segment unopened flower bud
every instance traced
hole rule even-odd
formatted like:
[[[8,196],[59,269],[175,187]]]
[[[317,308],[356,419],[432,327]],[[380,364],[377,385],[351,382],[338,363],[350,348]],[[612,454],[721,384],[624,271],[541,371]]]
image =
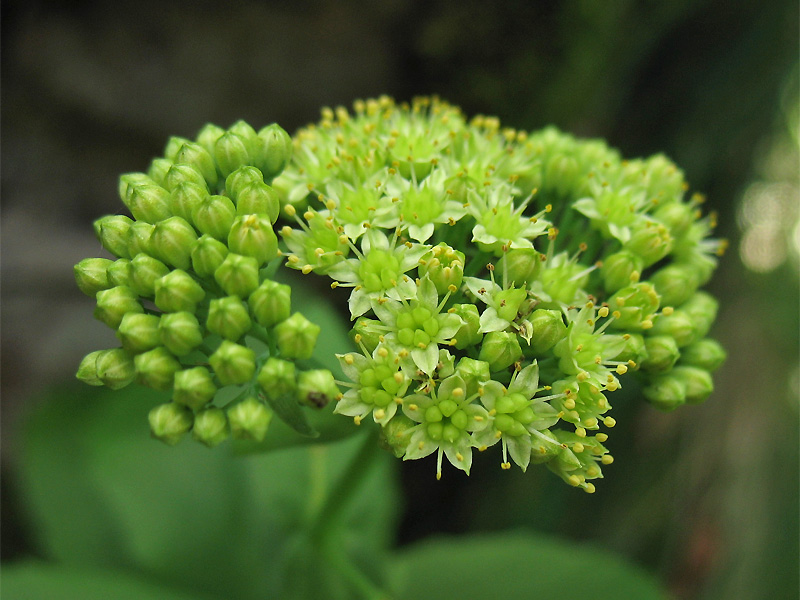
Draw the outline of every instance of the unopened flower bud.
[[[251,380],[255,372],[255,353],[251,349],[224,339],[221,344],[209,358],[209,362],[222,386],[242,384]]]
[[[402,458],[405,454],[410,442],[412,428],[417,427],[418,424],[403,414],[398,412],[394,417],[387,422],[385,426],[381,428],[382,440],[395,457]]]
[[[545,167],[543,185],[549,190],[553,190],[560,196],[566,196],[570,194],[578,182],[579,166],[575,158],[561,153],[557,153],[550,159]]]
[[[628,286],[634,281],[635,274],[640,274],[644,266],[644,260],[639,256],[628,250],[621,250],[603,259],[603,263],[600,272],[604,282],[604,288],[607,293],[612,293]]]
[[[666,256],[672,248],[672,239],[667,228],[663,225],[648,220],[645,225],[633,233],[630,239],[625,244],[623,248],[639,256],[644,262],[645,267],[652,265]]]
[[[171,217],[156,224],[151,236],[150,245],[151,249],[156,256],[166,263],[179,269],[188,270],[191,265],[191,253],[197,239],[197,235],[194,229],[187,221],[180,217]]]
[[[653,314],[659,309],[659,297],[652,285],[646,282],[641,282],[619,290],[610,297],[608,308],[616,317],[611,326],[618,329],[626,329],[633,330],[646,329],[652,325]]]
[[[262,172],[256,167],[250,165],[246,165],[237,169],[228,175],[225,181],[225,189],[228,196],[236,200],[240,192],[251,185],[258,184],[263,184],[264,180]]]
[[[217,140],[225,133],[224,129],[214,124],[208,123],[199,131],[196,137],[197,143],[204,147],[213,158]]]
[[[292,393],[297,389],[296,372],[295,363],[280,359],[271,356],[264,364],[259,373],[257,380],[262,390],[270,400],[275,400],[281,396]]]
[[[202,187],[207,185],[203,174],[193,166],[188,164],[173,164],[166,173],[164,180],[163,187],[170,193],[183,183],[192,183]]]
[[[643,393],[646,399],[652,404],[661,410],[670,411],[686,403],[686,384],[669,373],[663,375],[659,375],[652,378],[649,385],[643,388]]]
[[[229,251],[226,245],[209,235],[203,234],[197,241],[191,253],[192,267],[197,274],[202,277],[208,277],[213,276],[215,272],[223,262]]]
[[[192,432],[192,437],[210,448],[217,446],[229,437],[228,419],[225,413],[222,409],[215,407],[209,407],[195,414]]]
[[[242,216],[236,217],[232,224],[227,238],[229,251],[246,256],[251,256],[257,260],[259,267],[278,256],[278,241],[269,218],[255,214],[250,214]]]
[[[253,214],[266,215],[270,223],[274,224],[277,220],[280,208],[280,201],[277,192],[269,185],[262,183],[255,183],[248,186],[240,188],[236,197],[236,207],[238,215],[244,215]]]
[[[680,356],[680,352],[674,338],[670,336],[658,335],[644,338],[647,357],[640,365],[643,370],[653,373],[661,373],[669,371],[675,364]]]
[[[684,384],[686,392],[686,402],[692,404],[697,404],[706,400],[713,391],[714,387],[712,378],[709,372],[701,368],[688,366],[678,366],[669,374]]]
[[[132,259],[140,253],[150,254],[150,238],[154,227],[152,224],[142,221],[134,221],[128,230],[127,241],[128,256]]]
[[[532,334],[530,340],[530,353],[536,356],[544,354],[566,335],[566,327],[564,323],[562,315],[559,311],[547,309],[536,309],[528,318]]]
[[[97,303],[93,316],[113,329],[118,328],[124,316],[128,313],[139,313],[143,312],[143,308],[133,290],[124,286],[119,286],[101,291],[96,294]]]
[[[472,359],[468,357],[462,357],[459,361],[455,370],[457,375],[461,377],[467,385],[466,392],[466,396],[471,396],[476,393],[481,384],[491,379],[490,370],[490,366],[486,361]]]
[[[245,305],[237,295],[220,298],[210,300],[208,317],[206,323],[208,330],[219,335],[224,338],[235,342],[251,329],[251,320]]]
[[[174,356],[184,356],[199,346],[203,340],[203,334],[196,316],[189,312],[180,312],[168,313],[161,315],[159,323],[159,337],[161,342]]]
[[[457,304],[452,307],[453,313],[462,319],[463,324],[453,337],[456,341],[455,348],[462,349],[478,344],[482,339],[482,335],[479,331],[480,327],[480,317],[477,306],[470,304]]]
[[[171,192],[169,202],[170,211],[176,216],[180,217],[189,223],[193,223],[192,219],[193,211],[204,202],[209,195],[208,190],[203,186],[190,182],[185,182],[176,186]]]
[[[694,268],[687,263],[673,263],[663,267],[651,275],[650,280],[661,297],[661,305],[666,306],[679,306],[686,302],[695,292],[699,284],[699,277]]]
[[[497,372],[510,366],[522,356],[522,352],[516,334],[509,332],[499,331],[489,333],[484,336],[479,355],[479,360],[489,363],[491,370]]]
[[[693,321],[690,315],[681,309],[676,309],[669,315],[660,315],[655,321],[654,326],[650,332],[651,334],[661,336],[668,336],[673,337],[679,349],[691,343],[700,337]]]
[[[168,403],[157,406],[150,411],[148,418],[152,435],[161,441],[169,445],[176,445],[186,433],[191,429],[193,422],[193,418],[192,411],[186,407],[175,403]]]
[[[726,352],[718,342],[710,338],[706,338],[694,342],[682,349],[680,359],[680,365],[694,366],[705,370],[711,372],[720,367],[726,358]]]
[[[110,252],[115,256],[122,258],[131,258],[128,249],[129,230],[133,222],[130,218],[124,215],[108,215],[96,220],[93,225],[96,236],[104,248]]]
[[[124,174],[119,178],[118,189],[119,196],[123,203],[125,203],[132,188],[138,185],[160,185],[151,177],[145,173],[136,172]]]
[[[178,312],[182,311],[195,312],[197,304],[205,298],[205,293],[201,286],[186,272],[177,268],[155,282],[155,295],[154,302],[159,309],[166,312]]]
[[[315,408],[323,408],[340,394],[332,373],[326,369],[317,369],[299,372],[297,383],[297,396],[300,403]]]
[[[124,349],[133,354],[137,354],[154,348],[160,344],[159,331],[159,316],[140,313],[127,313],[122,320],[116,334],[120,340]]]
[[[426,274],[434,284],[439,296],[443,296],[452,289],[460,287],[463,277],[463,272],[465,257],[464,253],[455,250],[444,242],[432,248],[427,261],[419,266],[419,274],[422,279]]]
[[[165,219],[172,216],[169,210],[169,199],[170,195],[168,191],[160,186],[152,185],[138,185],[131,188],[127,200],[126,205],[129,209],[136,220],[154,224],[161,220]]]
[[[510,322],[516,320],[521,306],[528,296],[527,289],[523,288],[511,288],[501,290],[493,295],[496,310],[498,317]]]
[[[684,235],[695,218],[694,213],[696,209],[693,205],[683,202],[673,202],[660,206],[652,215],[670,229],[670,235],[674,238],[682,237]]]
[[[132,383],[136,375],[134,361],[133,357],[125,350],[120,348],[102,351],[96,358],[96,371],[98,379],[107,387],[113,390],[118,390]]]
[[[167,141],[163,153],[166,159],[173,162],[180,162],[176,160],[179,149],[186,143],[191,141],[186,138],[178,136],[171,136]]]
[[[79,289],[85,294],[91,297],[95,297],[98,292],[113,286],[114,284],[109,281],[108,273],[108,269],[113,263],[111,260],[103,258],[86,258],[75,265],[73,270],[76,283]]]
[[[198,411],[211,401],[216,393],[217,389],[212,377],[207,368],[201,366],[183,370],[174,373],[173,400],[178,403],[187,406],[193,410]]]
[[[218,177],[215,164],[214,159],[207,149],[200,144],[186,141],[179,149],[175,157],[175,162],[190,165],[200,173],[201,173],[205,183],[213,189],[218,184]]]
[[[708,334],[717,315],[719,304],[715,298],[706,292],[698,291],[679,308],[689,315],[695,327],[697,339],[703,338]]]
[[[640,334],[631,334],[617,335],[605,333],[604,339],[608,339],[609,343],[619,342],[621,349],[615,358],[620,361],[626,362],[631,361],[636,365],[634,368],[638,368],[639,363],[643,361],[647,358],[647,354],[644,337]]]
[[[76,378],[89,385],[96,386],[102,386],[103,384],[98,375],[97,370],[97,358],[103,353],[108,351],[106,350],[99,350],[87,354],[81,361],[76,373]]]
[[[167,391],[172,388],[175,373],[181,370],[181,365],[173,355],[164,347],[158,347],[156,348],[135,356],[134,360],[137,380],[144,385],[158,390]]]
[[[509,250],[503,254],[498,264],[499,271],[503,280],[508,282],[513,285],[525,287],[537,279],[542,267],[542,255],[532,248],[517,248]]]
[[[235,207],[230,199],[224,196],[216,195],[210,195],[203,200],[200,204],[193,209],[192,214],[192,221],[198,230],[203,233],[207,234],[221,241],[225,241],[227,237],[236,214]]]
[[[272,179],[281,173],[288,164],[291,158],[293,149],[291,138],[287,132],[277,124],[274,123],[263,128],[257,133],[262,143],[261,155],[257,161],[266,179]]]
[[[131,288],[139,295],[145,297],[152,297],[155,293],[155,282],[168,274],[170,270],[163,262],[144,253],[138,253],[131,261],[129,268],[129,279]]]
[[[307,359],[311,357],[320,331],[320,327],[308,320],[301,313],[296,312],[289,318],[276,325],[274,329],[278,347],[283,358],[296,359]]]
[[[118,259],[108,266],[107,273],[108,280],[111,286],[119,286],[121,285],[133,288],[131,265],[131,260],[121,258]]]
[[[249,297],[247,302],[257,322],[264,327],[271,327],[288,318],[291,313],[291,286],[266,279]]]
[[[167,173],[174,163],[172,161],[166,158],[156,158],[151,163],[148,169],[148,175],[151,181],[148,182],[148,184],[164,187]],[[131,188],[134,186],[130,185],[127,192],[130,195]],[[123,202],[125,202],[125,198],[123,198]]]
[[[259,285],[258,262],[255,258],[230,252],[214,272],[214,278],[227,294],[234,295],[244,298],[249,296]]]
[[[266,434],[274,412],[263,403],[251,396],[228,409],[227,414],[231,433],[234,439],[262,441]]]
[[[217,165],[221,174],[225,177],[240,167],[251,163],[252,159],[246,141],[240,136],[234,133],[228,131],[219,138],[215,144],[214,154]]]

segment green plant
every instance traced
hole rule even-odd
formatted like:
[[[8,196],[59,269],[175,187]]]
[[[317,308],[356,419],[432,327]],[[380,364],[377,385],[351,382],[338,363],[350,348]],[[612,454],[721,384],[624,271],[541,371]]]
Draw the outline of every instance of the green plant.
[[[725,243],[709,238],[715,219],[700,212],[701,196],[686,197],[687,186],[679,169],[663,156],[627,161],[601,141],[579,140],[550,128],[534,133],[501,128],[496,118],[478,116],[469,121],[455,108],[435,98],[420,98],[405,106],[384,97],[354,104],[354,111],[323,109],[321,121],[291,138],[276,124],[257,131],[240,121],[227,130],[207,124],[194,141],[173,137],[147,172],[122,175],[118,192],[134,219],[115,214],[94,222],[99,240],[117,259],[89,258],[74,267],[79,288],[97,300],[96,317],[116,331],[122,347],[92,352],[80,363],[78,378],[91,385],[120,389],[135,381],[172,396],[149,411],[151,434],[172,446],[188,434],[209,447],[233,437],[241,451],[253,452],[359,436],[363,446],[346,452],[353,461],[318,506],[294,552],[308,560],[317,555],[335,574],[320,578],[331,597],[357,592],[376,599],[384,594],[339,549],[352,501],[379,455],[378,443],[404,461],[437,455],[435,475],[442,478],[444,461],[469,474],[473,452],[496,447],[502,469],[544,464],[567,483],[591,493],[613,459],[605,445],[614,424],[609,396],[635,377],[649,403],[666,410],[704,401],[713,390],[711,374],[726,357],[718,342],[706,337],[716,315],[717,301],[699,288],[709,280]],[[426,570],[423,550],[389,575],[391,590],[410,598],[415,573]],[[510,539],[476,546],[475,556],[502,543],[510,555],[557,556],[555,546],[529,547],[530,540]],[[326,279],[332,289],[323,307],[282,267]],[[353,346],[340,335],[345,319],[329,309],[346,300]],[[312,592],[293,583],[279,588],[291,598]]]

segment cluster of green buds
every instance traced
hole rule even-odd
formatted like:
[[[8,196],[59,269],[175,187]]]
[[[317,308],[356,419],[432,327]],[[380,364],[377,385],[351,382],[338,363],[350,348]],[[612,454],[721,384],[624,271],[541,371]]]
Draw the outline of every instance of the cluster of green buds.
[[[189,432],[199,442],[212,447],[229,438],[263,440],[274,414],[298,430],[308,426],[301,405],[322,406],[340,394],[330,371],[311,368],[310,359],[321,329],[298,312],[292,312],[291,287],[272,279],[283,260],[274,226],[280,211],[280,198],[270,183],[289,164],[292,148],[291,137],[274,123],[258,132],[242,121],[227,130],[207,124],[193,140],[175,137],[168,140],[163,157],[153,160],[147,173],[129,173],[120,178],[119,195],[132,216],[108,215],[93,223],[100,244],[116,258],[88,258],[74,266],[76,282],[84,293],[96,299],[95,317],[114,330],[122,347],[92,352],[82,360],[76,376],[85,383],[119,389],[135,381],[155,389],[171,392],[172,401],[154,408],[148,415],[153,436],[173,445]]]
[[[338,356],[348,380],[335,410],[360,424],[369,417],[380,426],[387,448],[406,460],[437,454],[437,476],[441,476],[443,457],[468,474],[474,450],[501,447],[501,467],[544,463],[569,484],[590,492],[612,458],[604,444],[614,423],[609,397],[629,375],[640,378],[645,398],[663,410],[704,400],[713,388],[710,373],[725,359],[720,344],[706,337],[716,314],[716,301],[699,288],[708,281],[725,244],[710,238],[714,216],[702,216],[699,196],[685,197],[687,188],[680,170],[663,156],[627,161],[601,141],[579,140],[550,128],[534,134],[502,128],[496,118],[480,116],[467,120],[457,108],[435,98],[420,98],[404,105],[385,97],[355,103],[353,109],[323,109],[321,121],[296,133],[292,163],[274,182],[288,223],[280,229],[291,268],[328,277],[332,288],[348,287],[353,339],[358,349]]]
[[[436,454],[438,478],[444,461],[469,474],[473,452],[498,447],[502,469],[543,463],[569,484],[591,493],[612,457],[605,445],[614,422],[609,397],[629,377],[637,378],[647,401],[665,410],[706,399],[714,387],[710,373],[726,358],[720,344],[707,337],[717,311],[715,299],[699,289],[709,280],[725,244],[710,237],[715,217],[700,212],[701,196],[689,196],[681,171],[663,155],[628,161],[600,140],[579,140],[551,128],[534,133],[503,128],[495,117],[465,118],[459,109],[435,98],[420,98],[404,105],[383,97],[323,111],[321,121],[300,130],[292,140],[274,124],[257,133],[243,122],[226,131],[207,125],[193,142],[173,138],[147,174],[123,175],[119,193],[134,218],[104,216],[95,226],[102,243],[118,260],[88,259],[75,267],[79,287],[97,298],[97,317],[116,330],[123,347],[89,354],[77,373],[87,383],[121,387],[135,378],[157,389],[173,389],[173,402],[153,410],[150,421],[157,436],[171,443],[188,431],[211,445],[227,436],[263,438],[272,412],[296,426],[300,405],[336,398],[335,412],[379,428],[386,448],[407,461]],[[304,369],[320,329],[289,308],[289,288],[271,280],[279,264],[328,279],[332,288],[347,288],[354,349],[337,354],[347,381],[335,381],[330,372]],[[227,407],[221,406],[224,386],[237,386],[238,398]]]

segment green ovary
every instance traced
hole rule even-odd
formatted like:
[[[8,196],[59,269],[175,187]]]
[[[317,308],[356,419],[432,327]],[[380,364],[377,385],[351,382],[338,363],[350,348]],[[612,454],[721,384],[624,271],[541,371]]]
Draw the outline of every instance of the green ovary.
[[[359,267],[359,275],[363,283],[364,288],[369,292],[379,292],[390,288],[395,287],[397,281],[402,275],[400,268],[400,262],[391,252],[381,249],[372,249],[367,255]]]
[[[397,316],[397,326],[398,330],[397,335],[398,340],[403,346],[425,348],[432,342],[439,331],[439,324],[437,319],[430,309],[422,306],[419,306],[405,311]]]

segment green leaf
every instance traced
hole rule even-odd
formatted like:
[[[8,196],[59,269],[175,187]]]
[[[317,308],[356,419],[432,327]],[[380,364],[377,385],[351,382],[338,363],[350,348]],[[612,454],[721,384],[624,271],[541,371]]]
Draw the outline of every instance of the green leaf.
[[[593,600],[617,600],[621,598],[635,598],[639,600],[664,600],[667,596],[659,587],[654,578],[605,550],[587,545],[581,545],[523,532],[512,532],[436,539],[417,544],[397,553],[391,564],[390,585],[398,600],[437,600],[443,598],[457,598],[461,600],[483,600],[490,598],[538,599],[587,597]]]
[[[7,600],[75,599],[86,600],[163,600],[167,598],[171,600],[200,600],[203,596],[185,594],[175,589],[158,585],[115,571],[57,566],[30,562],[3,567],[3,597]]]
[[[298,402],[294,394],[282,394],[274,399],[267,397],[267,402],[281,420],[288,425],[295,431],[301,435],[312,438],[318,438],[320,434],[310,423],[306,413]]]
[[[279,596],[286,583],[289,556],[298,538],[302,538],[332,484],[345,467],[360,439],[339,444],[294,448],[251,457],[235,457],[221,448],[210,450],[187,439],[175,447],[168,447],[148,436],[147,412],[166,398],[136,385],[116,392],[94,388],[68,387],[54,393],[27,423],[21,457],[21,492],[43,554],[66,565],[132,570],[151,579],[209,597],[247,599]],[[372,557],[387,545],[392,530],[395,496],[387,455],[372,466],[365,486],[346,507],[347,535]]]

